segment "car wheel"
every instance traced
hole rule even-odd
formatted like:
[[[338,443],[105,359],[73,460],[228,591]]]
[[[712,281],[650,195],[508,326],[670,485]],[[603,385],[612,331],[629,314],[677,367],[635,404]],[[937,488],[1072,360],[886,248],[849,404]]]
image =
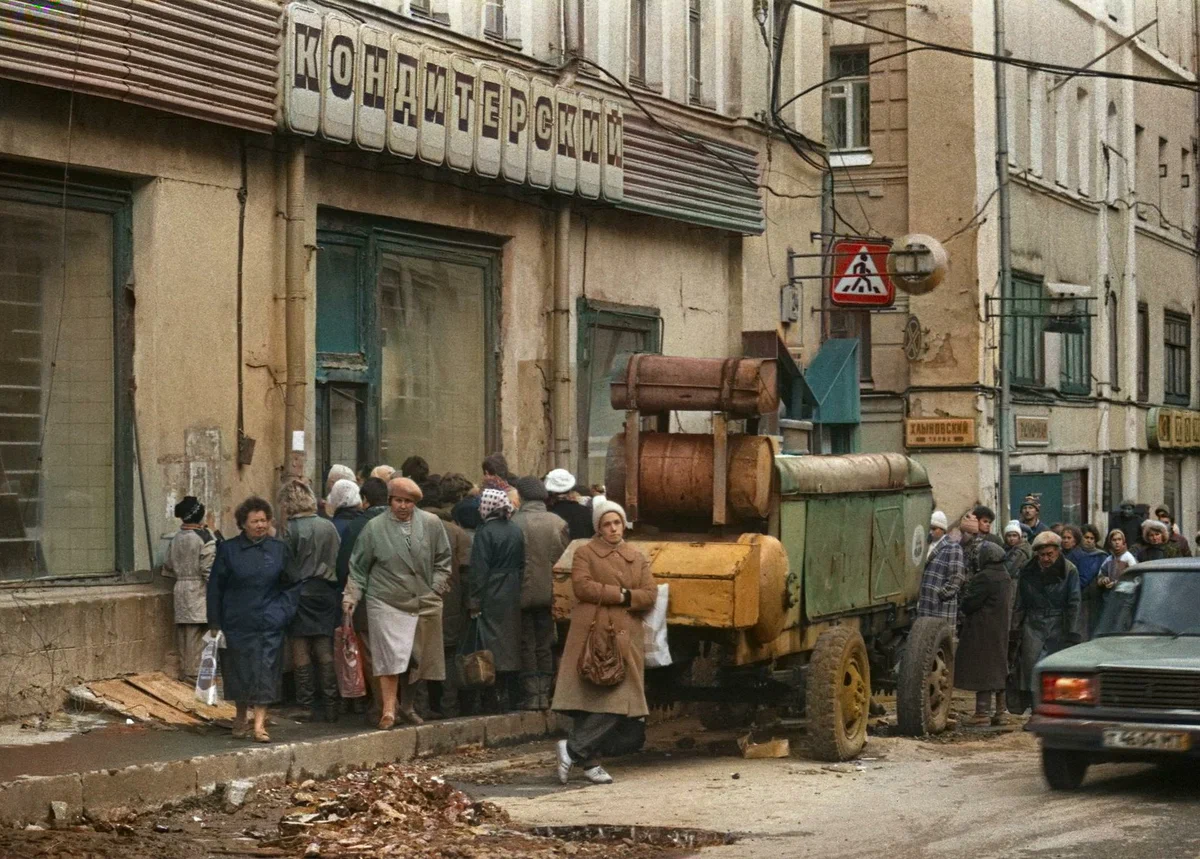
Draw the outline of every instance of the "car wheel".
[[[1043,747],[1041,752],[1044,777],[1052,790],[1076,790],[1083,782],[1090,762],[1085,752],[1047,748]]]

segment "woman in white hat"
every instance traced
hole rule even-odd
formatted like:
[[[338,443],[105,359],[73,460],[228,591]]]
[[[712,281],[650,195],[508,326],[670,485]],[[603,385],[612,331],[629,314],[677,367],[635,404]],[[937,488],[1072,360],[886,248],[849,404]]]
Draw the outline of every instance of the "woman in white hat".
[[[936,510],[931,514],[928,539],[929,548],[927,550],[926,561],[932,556],[945,537],[948,529],[948,522],[946,514],[940,510]]]
[[[1021,571],[1032,559],[1033,551],[1018,520],[1010,520],[1003,530],[1003,537],[1005,545],[1005,564],[1010,576],[1015,582]]]
[[[579,502],[576,479],[567,469],[558,468],[549,472],[544,479],[544,484],[548,497],[546,503],[548,511],[558,515],[567,522],[570,540],[590,539],[595,533],[592,511]]]

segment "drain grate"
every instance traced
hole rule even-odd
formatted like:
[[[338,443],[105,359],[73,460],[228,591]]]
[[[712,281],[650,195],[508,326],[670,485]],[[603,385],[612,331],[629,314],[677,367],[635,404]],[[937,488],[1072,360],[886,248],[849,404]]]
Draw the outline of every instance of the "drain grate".
[[[611,842],[626,841],[660,847],[695,848],[733,844],[740,837],[733,833],[683,827],[586,824],[588,825],[532,826],[528,831],[539,836],[552,837],[568,841],[596,842]]]

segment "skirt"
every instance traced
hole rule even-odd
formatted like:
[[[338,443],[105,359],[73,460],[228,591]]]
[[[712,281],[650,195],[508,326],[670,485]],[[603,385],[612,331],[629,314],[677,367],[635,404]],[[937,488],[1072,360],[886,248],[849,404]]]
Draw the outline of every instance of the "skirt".
[[[441,625],[440,610],[434,614],[418,613],[415,631],[404,621],[412,615],[368,595],[366,600],[367,630],[374,676],[388,676],[408,672],[408,683],[414,683],[421,680],[445,680],[445,664]]]

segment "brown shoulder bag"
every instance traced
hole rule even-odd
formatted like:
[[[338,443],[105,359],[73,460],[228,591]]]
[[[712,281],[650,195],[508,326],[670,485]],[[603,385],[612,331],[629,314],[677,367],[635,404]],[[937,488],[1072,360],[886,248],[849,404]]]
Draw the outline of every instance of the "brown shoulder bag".
[[[591,622],[578,663],[578,670],[581,677],[595,685],[604,687],[620,685],[625,678],[626,669],[616,630],[606,611],[603,625],[598,626],[595,619]]]

